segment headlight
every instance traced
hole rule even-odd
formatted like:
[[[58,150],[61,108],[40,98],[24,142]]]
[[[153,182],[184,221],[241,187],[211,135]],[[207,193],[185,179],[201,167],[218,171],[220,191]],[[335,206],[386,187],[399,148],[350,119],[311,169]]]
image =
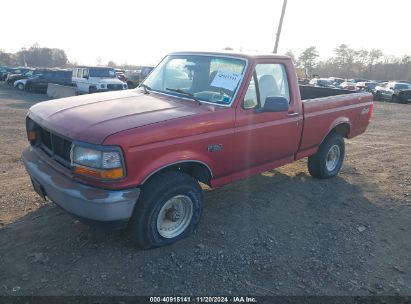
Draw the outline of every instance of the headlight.
[[[118,179],[124,177],[125,173],[122,155],[121,151],[119,147],[112,147],[102,146],[90,147],[88,145],[82,146],[84,145],[73,144],[71,155],[71,163],[74,173],[80,174],[102,179]]]

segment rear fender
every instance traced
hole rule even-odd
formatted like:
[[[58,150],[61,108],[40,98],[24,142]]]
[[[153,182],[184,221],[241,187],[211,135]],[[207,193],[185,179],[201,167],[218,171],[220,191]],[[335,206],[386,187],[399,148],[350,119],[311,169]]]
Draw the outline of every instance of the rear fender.
[[[343,137],[348,138],[352,129],[352,124],[349,118],[345,117],[339,117],[333,121],[324,137],[323,138],[320,144],[321,145],[324,141],[327,136],[332,132],[336,130],[338,130],[338,132],[336,133],[340,133]],[[348,129],[346,130],[343,129]]]

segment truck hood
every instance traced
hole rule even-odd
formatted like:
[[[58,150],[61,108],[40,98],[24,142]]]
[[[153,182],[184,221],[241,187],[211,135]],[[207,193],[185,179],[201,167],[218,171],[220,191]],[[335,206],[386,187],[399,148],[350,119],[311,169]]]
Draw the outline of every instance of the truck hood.
[[[51,131],[72,139],[101,145],[106,137],[118,132],[164,121],[183,117],[193,115],[204,110],[194,102],[186,101],[181,102],[171,97],[166,97],[153,93],[147,95],[137,90],[129,90],[78,96],[46,101],[36,104],[30,108],[28,115],[41,126]]]

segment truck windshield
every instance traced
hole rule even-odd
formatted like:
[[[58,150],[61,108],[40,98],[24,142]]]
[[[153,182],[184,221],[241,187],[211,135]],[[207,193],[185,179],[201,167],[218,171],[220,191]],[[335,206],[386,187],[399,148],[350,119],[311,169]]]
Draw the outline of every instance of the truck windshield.
[[[143,83],[153,91],[161,92],[178,96],[186,96],[189,94],[195,97],[197,100],[212,103],[230,105],[240,84],[245,69],[246,63],[245,59],[230,58],[221,56],[191,55],[172,55],[168,56],[157,66]]]
[[[99,77],[110,78],[114,78],[116,77],[114,69],[104,68],[93,68],[95,69],[90,68],[89,71],[89,76],[92,77]]]

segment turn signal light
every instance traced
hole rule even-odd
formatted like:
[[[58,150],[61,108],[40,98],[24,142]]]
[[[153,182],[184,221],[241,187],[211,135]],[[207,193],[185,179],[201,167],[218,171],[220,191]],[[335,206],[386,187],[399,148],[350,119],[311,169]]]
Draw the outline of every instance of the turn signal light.
[[[372,117],[374,105],[374,103],[371,103],[370,106],[368,114],[368,121],[370,121]]]
[[[30,130],[28,133],[28,139],[31,144],[34,144],[36,141],[36,131],[34,130]]]
[[[112,180],[119,179],[123,177],[124,177],[124,173],[123,168],[117,168],[105,170],[98,170],[89,168],[79,167],[75,166],[77,167],[73,167],[73,172],[80,175],[89,176],[95,178]]]

